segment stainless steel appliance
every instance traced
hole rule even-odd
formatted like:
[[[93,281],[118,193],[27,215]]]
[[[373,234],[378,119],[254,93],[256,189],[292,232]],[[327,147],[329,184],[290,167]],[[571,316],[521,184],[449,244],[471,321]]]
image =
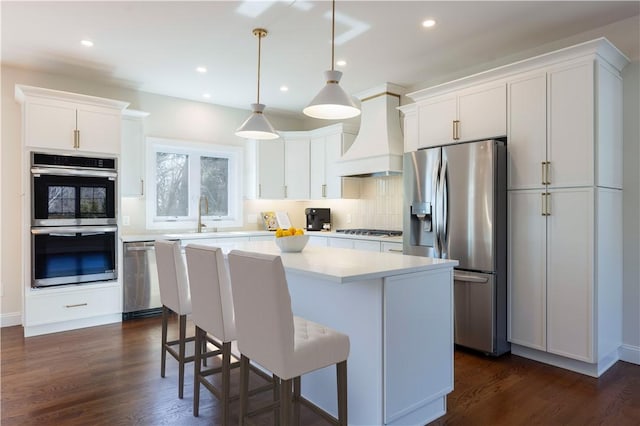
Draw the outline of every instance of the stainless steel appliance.
[[[404,184],[405,204],[403,210],[403,250],[405,254],[455,259],[460,263],[454,273],[454,327],[456,344],[494,355],[499,355],[508,351],[510,346],[506,339],[506,152],[505,140],[487,140],[430,148],[404,154]]]
[[[31,219],[32,287],[41,287],[70,284],[81,284],[99,281],[117,280],[117,171],[115,158],[74,156],[32,152],[31,157]]]
[[[135,318],[160,315],[162,312],[157,271],[154,241],[144,241],[142,242],[130,242],[124,243],[123,271],[124,278],[123,283],[123,320]]]
[[[306,229],[309,231],[316,231],[329,230],[331,221],[330,216],[330,208],[305,208],[306,222]]]

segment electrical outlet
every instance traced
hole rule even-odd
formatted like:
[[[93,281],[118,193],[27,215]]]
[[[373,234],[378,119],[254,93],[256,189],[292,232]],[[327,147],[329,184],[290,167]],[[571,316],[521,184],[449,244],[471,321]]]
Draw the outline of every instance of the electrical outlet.
[[[257,215],[255,214],[248,214],[247,217],[247,223],[250,224],[256,224],[257,222]]]
[[[130,226],[130,216],[122,216],[122,225],[125,226]]]

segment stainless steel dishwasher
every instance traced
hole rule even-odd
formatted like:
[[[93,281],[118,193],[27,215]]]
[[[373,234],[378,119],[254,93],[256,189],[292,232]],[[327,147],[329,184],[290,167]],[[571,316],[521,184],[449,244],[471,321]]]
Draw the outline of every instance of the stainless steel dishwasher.
[[[123,304],[123,320],[161,315],[162,309],[160,296],[155,253],[154,241],[145,241],[141,242],[130,242],[124,243],[123,270],[124,275]]]

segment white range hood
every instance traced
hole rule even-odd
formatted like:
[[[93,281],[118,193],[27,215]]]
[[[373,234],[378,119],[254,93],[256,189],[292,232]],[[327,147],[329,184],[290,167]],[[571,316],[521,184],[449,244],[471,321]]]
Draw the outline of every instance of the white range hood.
[[[397,108],[400,104],[400,96],[405,93],[405,88],[390,83],[386,83],[355,95],[361,102],[361,121],[359,133],[350,148],[337,162],[337,168],[340,176],[357,176],[361,177],[394,175],[402,173],[403,141],[400,125],[400,113]]]

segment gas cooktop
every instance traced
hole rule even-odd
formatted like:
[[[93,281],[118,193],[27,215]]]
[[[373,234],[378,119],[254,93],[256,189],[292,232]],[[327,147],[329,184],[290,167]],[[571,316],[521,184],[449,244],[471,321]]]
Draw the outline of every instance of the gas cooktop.
[[[367,229],[339,229],[335,232],[353,235],[378,236],[394,237],[395,236],[402,236],[402,231],[394,230]]]

